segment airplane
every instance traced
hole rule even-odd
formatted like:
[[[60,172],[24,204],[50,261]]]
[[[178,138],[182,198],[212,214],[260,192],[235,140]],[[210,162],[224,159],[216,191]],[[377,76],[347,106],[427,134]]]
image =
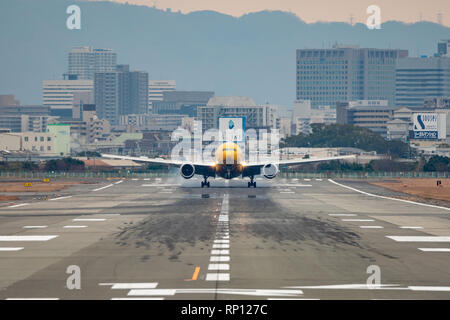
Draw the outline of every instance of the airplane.
[[[216,152],[216,162],[193,162],[177,160],[170,160],[159,158],[138,157],[113,155],[109,154],[102,154],[102,157],[115,159],[130,160],[158,164],[162,164],[179,167],[181,176],[185,179],[189,179],[196,175],[202,175],[204,180],[201,183],[201,187],[210,187],[209,176],[214,178],[217,176],[227,179],[232,179],[240,176],[243,178],[247,177],[251,179],[248,183],[248,188],[252,187],[256,188],[255,176],[262,174],[265,178],[270,179],[275,178],[279,171],[279,166],[290,166],[304,163],[346,159],[354,159],[355,155],[340,156],[319,158],[309,158],[285,160],[278,160],[273,163],[269,162],[247,163],[242,160],[242,152],[236,143],[230,142],[226,142],[219,146]]]

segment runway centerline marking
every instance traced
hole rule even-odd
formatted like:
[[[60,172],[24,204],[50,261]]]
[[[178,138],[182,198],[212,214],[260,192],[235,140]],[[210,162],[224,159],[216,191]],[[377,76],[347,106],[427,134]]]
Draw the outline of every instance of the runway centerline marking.
[[[211,250],[210,262],[229,262],[230,258],[229,253],[230,253],[229,226],[229,194],[224,194],[220,213],[217,218],[216,233],[212,248],[215,249],[229,249],[227,250]],[[214,273],[207,273],[205,280],[208,281],[230,281],[230,273],[222,273],[216,272]],[[215,263],[211,263],[208,267],[208,271],[230,271],[230,264]]]
[[[229,264],[209,264],[208,269],[209,270],[224,271],[228,271],[230,269]]]
[[[444,210],[450,211],[450,208],[439,206],[422,203],[417,202],[408,200],[401,199],[382,196],[377,195],[366,192],[338,183],[331,179],[328,179],[330,182],[337,185],[359,193],[378,198],[391,200],[408,203],[423,206],[441,209]]]
[[[342,219],[342,221],[349,222],[373,222],[376,220],[370,219]]]
[[[71,221],[90,221],[95,222],[106,221],[106,219],[104,218],[76,218]]]
[[[230,261],[230,257],[228,256],[211,256],[210,258],[210,262],[228,262]]]

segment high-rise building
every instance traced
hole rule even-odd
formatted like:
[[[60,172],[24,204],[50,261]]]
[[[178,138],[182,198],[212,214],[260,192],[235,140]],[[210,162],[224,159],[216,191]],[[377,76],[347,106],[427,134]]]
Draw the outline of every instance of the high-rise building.
[[[163,101],[163,93],[169,91],[175,91],[176,89],[176,81],[174,80],[149,80],[149,112],[153,111],[152,110],[152,103],[155,101]]]
[[[118,65],[116,71],[110,72],[101,72],[95,73],[94,88],[94,98],[99,118],[105,118],[113,125],[118,125],[120,115],[133,114],[145,114],[148,110],[148,73],[140,71],[129,71],[129,65]]]
[[[51,113],[53,115],[68,118],[72,118],[72,110],[74,102],[74,95],[81,93],[91,94],[93,90],[93,80],[44,80],[42,85],[43,101],[43,105],[50,107]]]
[[[395,63],[397,59],[407,57],[409,51],[394,49],[382,49],[360,48],[356,46],[340,46],[336,45],[331,49],[298,49],[296,61],[296,100],[310,100],[313,108],[326,105],[334,107],[338,101],[367,100],[388,100],[389,104],[393,104],[395,97]]]
[[[441,56],[443,57],[413,57],[398,60],[396,70],[396,95],[395,104],[398,106],[405,106],[409,108],[421,108],[424,104],[425,99],[432,97],[437,97],[450,96],[450,57]]]
[[[438,42],[437,49],[437,55],[440,56],[445,56],[450,57],[450,39],[445,39],[447,40],[440,40],[442,41]]]
[[[116,68],[117,53],[110,49],[95,49],[89,46],[83,46],[79,47],[73,47],[71,51],[68,55],[68,73],[69,77],[75,76],[79,80],[93,80],[95,72],[113,72]]]

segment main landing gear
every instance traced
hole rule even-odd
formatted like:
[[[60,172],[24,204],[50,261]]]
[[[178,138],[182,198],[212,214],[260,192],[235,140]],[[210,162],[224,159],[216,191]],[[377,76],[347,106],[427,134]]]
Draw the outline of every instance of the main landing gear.
[[[210,182],[207,181],[207,178],[209,177],[205,176],[204,177],[204,181],[201,182],[201,186],[202,188],[205,187],[205,186],[209,188],[210,186]]]
[[[252,185],[255,189],[256,187],[256,182],[254,180],[254,176],[250,176],[250,180],[252,181],[248,182],[248,188],[252,187]]]

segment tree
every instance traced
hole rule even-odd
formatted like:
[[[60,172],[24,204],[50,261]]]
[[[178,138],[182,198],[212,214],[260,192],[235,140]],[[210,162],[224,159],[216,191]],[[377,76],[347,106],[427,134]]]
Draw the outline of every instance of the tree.
[[[59,159],[55,160],[50,160],[46,162],[44,166],[44,170],[49,171],[79,171],[84,169],[84,162],[79,160],[68,157],[68,158]]]
[[[312,132],[310,135],[301,134],[294,136],[288,137],[281,142],[281,147],[350,147],[357,148],[368,151],[375,151],[381,154],[387,154],[395,158],[401,157],[408,158],[412,152],[408,144],[401,141],[387,141],[380,135],[368,129],[350,125],[333,124],[329,125],[321,124],[311,124]]]
[[[441,172],[450,171],[450,158],[443,156],[435,155],[431,157],[430,158],[425,165],[424,164],[423,170],[427,172],[432,172],[437,171]]]

